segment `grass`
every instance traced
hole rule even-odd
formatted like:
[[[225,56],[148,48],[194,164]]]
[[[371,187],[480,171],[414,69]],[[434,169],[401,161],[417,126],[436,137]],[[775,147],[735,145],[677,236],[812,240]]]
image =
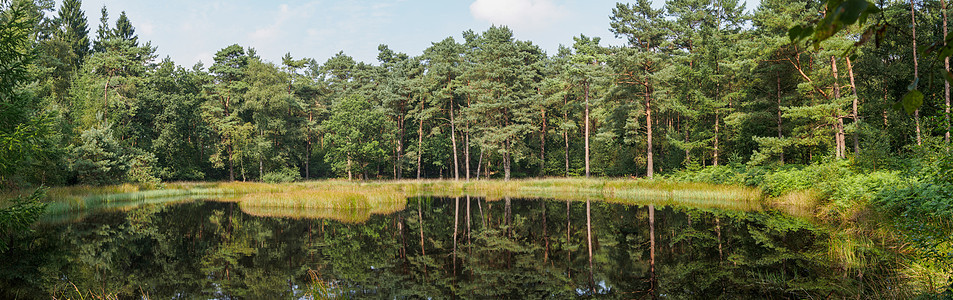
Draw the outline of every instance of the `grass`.
[[[177,182],[154,185],[77,186],[50,188],[46,198],[50,203],[47,215],[61,216],[94,208],[122,209],[148,203],[169,202],[203,198],[239,203],[246,212],[264,216],[301,217],[323,217],[354,222],[365,220],[371,214],[380,214],[398,211],[406,205],[406,199],[418,196],[453,197],[470,195],[493,201],[505,198],[549,199],[579,201],[590,199],[613,203],[643,205],[647,204],[726,209],[740,211],[757,211],[765,209],[767,201],[759,189],[749,187],[698,183],[681,183],[660,179],[547,178],[543,179],[462,181],[438,180],[362,181],[326,180],[279,184],[251,182]],[[351,215],[334,216],[332,210]],[[23,193],[15,191],[7,194]]]

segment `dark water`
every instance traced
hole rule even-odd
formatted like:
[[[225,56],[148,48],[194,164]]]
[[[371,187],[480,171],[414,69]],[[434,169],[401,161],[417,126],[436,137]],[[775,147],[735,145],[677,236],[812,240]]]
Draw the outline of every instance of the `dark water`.
[[[56,218],[36,226],[33,233],[13,241],[14,247],[0,256],[0,298],[79,298],[77,289],[86,295],[113,295],[119,298],[182,299],[288,299],[329,296],[378,299],[441,298],[501,298],[512,299],[593,297],[610,299],[691,298],[840,298],[849,296],[874,297],[891,288],[890,260],[876,248],[865,250],[863,267],[851,267],[830,256],[832,234],[822,227],[803,220],[774,213],[752,213],[670,207],[627,206],[593,201],[587,215],[587,201],[496,200],[461,197],[410,199],[402,212],[372,216],[361,224],[319,219],[251,216],[236,204],[207,201],[140,205],[124,209],[84,213],[81,218]]]

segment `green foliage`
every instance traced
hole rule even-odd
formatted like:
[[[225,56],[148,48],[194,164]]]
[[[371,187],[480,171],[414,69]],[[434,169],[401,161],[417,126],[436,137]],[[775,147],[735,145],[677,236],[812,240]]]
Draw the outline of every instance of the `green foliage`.
[[[112,129],[108,127],[91,128],[83,132],[80,138],[82,143],[70,149],[70,168],[77,177],[78,183],[93,185],[103,185],[121,183],[126,177],[129,166],[126,156],[126,152],[114,138]]]
[[[348,96],[334,102],[331,117],[322,124],[323,130],[329,133],[325,136],[325,143],[329,144],[329,151],[324,158],[340,174],[352,174],[352,172],[366,172],[369,165],[374,161],[385,155],[386,151],[383,147],[386,142],[379,133],[385,132],[390,124],[386,122],[384,111],[374,107],[362,97],[354,96]]]
[[[40,201],[45,195],[45,189],[41,188],[36,190],[29,196],[18,196],[11,200],[9,206],[0,201],[0,253],[3,253],[8,247],[7,242],[7,238],[12,235],[19,234],[28,230],[45,210],[47,204]]]
[[[269,183],[283,183],[299,181],[302,179],[300,172],[294,168],[287,168],[287,167],[277,171],[265,173],[263,177],[263,181]]]
[[[157,158],[152,153],[136,148],[132,148],[124,159],[126,161],[128,168],[126,175],[125,181],[130,183],[153,184],[159,183],[158,172],[155,168],[157,164]]]

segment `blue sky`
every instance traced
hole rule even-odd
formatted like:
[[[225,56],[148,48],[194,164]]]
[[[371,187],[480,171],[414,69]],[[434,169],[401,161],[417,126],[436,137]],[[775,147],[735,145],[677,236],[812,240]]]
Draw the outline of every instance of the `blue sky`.
[[[141,41],[152,41],[160,58],[170,56],[178,65],[191,66],[199,60],[210,66],[214,52],[232,44],[255,48],[264,60],[276,62],[288,51],[296,58],[309,57],[322,62],[342,50],[357,60],[376,64],[377,45],[386,44],[396,51],[417,55],[432,44],[450,36],[462,42],[461,33],[469,28],[480,33],[493,24],[510,26],[518,40],[531,40],[550,54],[554,53],[560,44],[571,45],[573,36],[581,34],[602,37],[604,46],[621,44],[609,30],[609,14],[617,1],[613,0],[347,0],[343,1],[317,0],[262,1],[248,0],[210,1],[182,0],[84,0],[82,5],[93,37],[99,23],[101,6],[106,5],[112,25],[121,11],[125,11],[135,27]],[[662,0],[653,0],[660,5]]]

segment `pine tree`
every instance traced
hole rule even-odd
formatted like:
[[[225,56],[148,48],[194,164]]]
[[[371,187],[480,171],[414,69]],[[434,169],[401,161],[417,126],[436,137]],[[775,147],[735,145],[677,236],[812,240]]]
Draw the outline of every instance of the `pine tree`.
[[[88,35],[89,31],[87,25],[87,21],[84,13],[81,9],[82,0],[64,0],[61,5],[58,14],[57,22],[59,25],[59,31],[58,35],[61,35],[61,39],[67,42],[75,55],[75,59],[72,63],[74,70],[78,70],[91,51],[90,46],[90,41]]]

